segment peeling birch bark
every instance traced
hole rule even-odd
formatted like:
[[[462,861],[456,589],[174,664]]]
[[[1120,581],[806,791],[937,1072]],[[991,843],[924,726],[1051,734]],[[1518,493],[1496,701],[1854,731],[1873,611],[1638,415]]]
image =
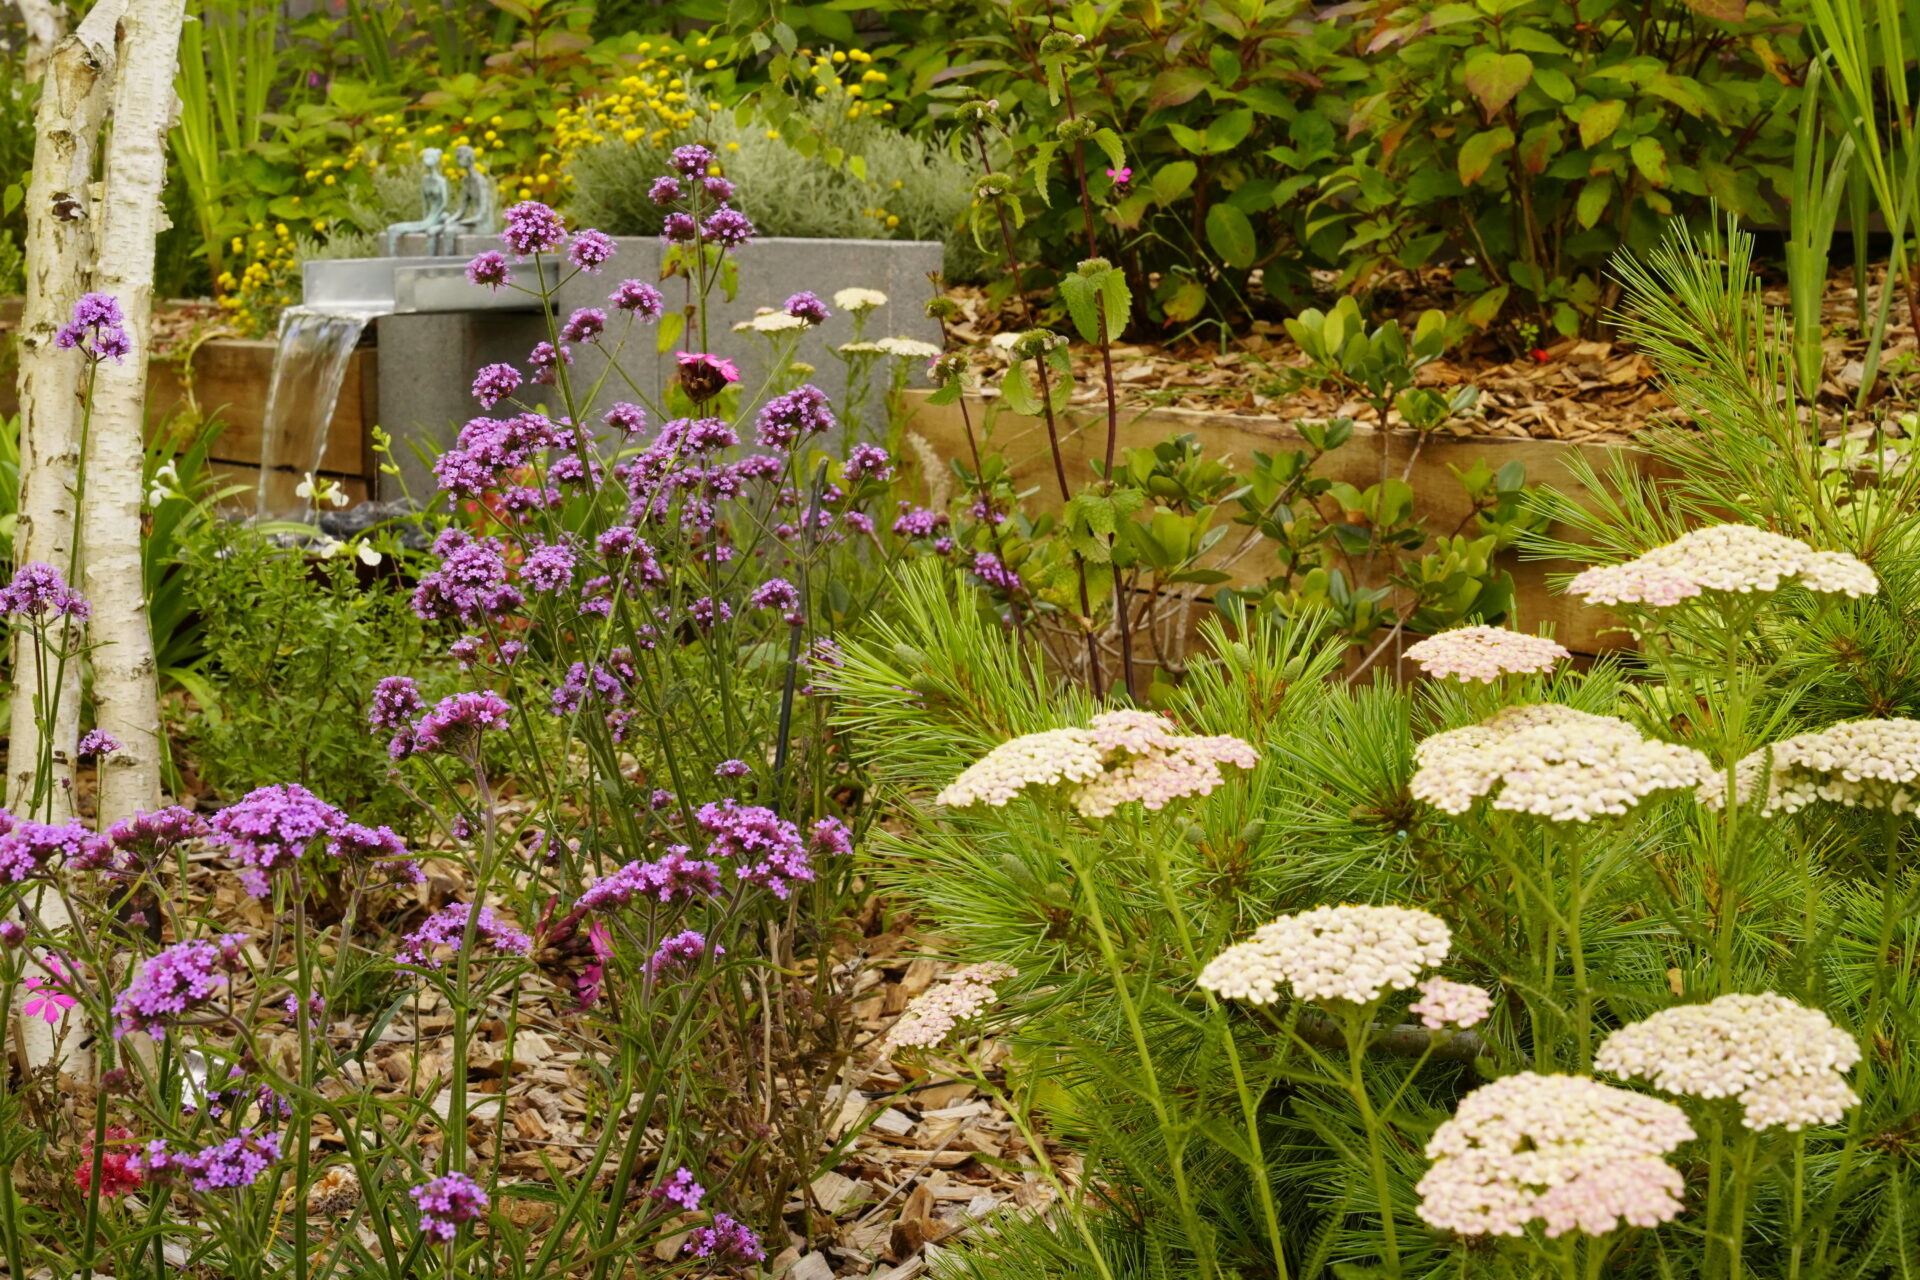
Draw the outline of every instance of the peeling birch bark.
[[[133,349],[123,362],[105,361],[97,373],[82,512],[84,592],[93,606],[91,629],[95,724],[123,745],[99,764],[98,829],[158,806],[160,795],[160,737],[155,660],[143,580],[142,529],[145,397],[148,371],[156,236],[167,224],[162,202],[167,160],[167,137],[177,102],[174,87],[185,0],[126,0],[113,90],[112,127],[104,160],[105,194],[97,243],[93,288],[118,298]]]

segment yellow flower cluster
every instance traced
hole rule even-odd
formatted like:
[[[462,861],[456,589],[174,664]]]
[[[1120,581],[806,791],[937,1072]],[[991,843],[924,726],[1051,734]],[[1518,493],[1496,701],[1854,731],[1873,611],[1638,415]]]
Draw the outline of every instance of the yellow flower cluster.
[[[230,270],[222,271],[216,279],[219,303],[230,324],[249,337],[271,332],[277,324],[279,310],[296,301],[298,265],[289,228],[283,221],[272,224],[254,223],[248,236],[233,236],[228,247],[236,259],[247,259],[238,277]],[[325,229],[322,223],[314,223],[316,232]]]
[[[615,81],[606,92],[584,97],[572,106],[563,106],[556,115],[553,146],[563,175],[573,154],[585,147],[614,139],[660,148],[674,135],[689,129],[701,115],[690,100],[694,89],[687,53],[671,53],[671,46],[661,46],[657,53],[649,43],[641,43],[636,50],[644,59]],[[708,70],[718,67],[718,59],[706,58],[703,64]],[[697,48],[709,43],[704,36],[695,43]],[[709,104],[709,110],[717,110],[719,104]],[[563,184],[571,180],[568,174],[561,179]]]
[[[829,71],[839,93],[850,99],[846,114],[849,119],[858,119],[864,114],[890,114],[894,109],[894,104],[886,101],[866,101],[870,95],[883,94],[890,79],[885,72],[873,66],[873,56],[862,49],[817,53],[803,48],[802,54],[812,58],[815,68]],[[815,95],[825,98],[831,90],[827,84],[815,83]],[[860,73],[849,82],[847,75],[857,69]]]

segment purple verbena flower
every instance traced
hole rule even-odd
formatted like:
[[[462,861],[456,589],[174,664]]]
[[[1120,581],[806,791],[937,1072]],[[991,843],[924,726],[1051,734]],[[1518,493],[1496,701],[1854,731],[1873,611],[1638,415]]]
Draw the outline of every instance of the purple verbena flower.
[[[713,775],[717,780],[728,781],[748,776],[751,772],[751,768],[745,761],[737,759],[731,759],[720,762],[713,771]]]
[[[699,223],[691,213],[680,211],[667,214],[663,221],[661,237],[664,243],[686,243],[695,240],[699,234]]]
[[[653,1197],[671,1202],[690,1212],[697,1211],[700,1204],[706,1193],[688,1169],[683,1166],[676,1169],[675,1173],[659,1186],[649,1192]]]
[[[675,148],[670,159],[671,166],[675,172],[687,177],[703,176],[716,159],[714,153],[704,145],[692,144]]]
[[[719,245],[724,249],[733,249],[746,245],[756,233],[753,224],[745,214],[737,210],[724,206],[717,209],[707,217],[700,229],[702,240]]]
[[[648,425],[643,407],[624,401],[615,403],[603,417],[603,422],[630,437],[643,432]]]
[[[234,860],[243,865],[242,879],[249,892],[258,897],[268,896],[267,874],[300,858],[316,838],[331,834],[346,820],[341,812],[298,784],[286,783],[260,787],[213,816],[210,823],[215,844],[225,846]]]
[[[100,865],[106,859],[110,846],[106,838],[95,834],[79,823],[49,824],[20,819],[0,836],[0,879],[18,882],[47,867],[55,858],[83,870]]]
[[[250,1187],[271,1165],[282,1159],[281,1139],[277,1133],[257,1134],[252,1127],[244,1127],[233,1137],[194,1152],[178,1153],[171,1150],[166,1139],[155,1139],[133,1162],[140,1171],[150,1176],[179,1176],[187,1178],[193,1190],[204,1192]]]
[[[596,229],[587,229],[574,234],[569,249],[569,260],[580,270],[589,274],[597,274],[617,251],[616,241],[605,233]]]
[[[783,310],[788,314],[816,326],[823,323],[831,317],[832,313],[823,301],[812,291],[803,291],[790,296],[785,302]]]
[[[877,444],[862,443],[854,446],[846,460],[844,475],[850,481],[858,481],[870,478],[885,481],[892,478],[894,469],[888,451]]]
[[[563,344],[556,349],[552,343],[541,340],[530,352],[527,362],[532,370],[531,380],[534,385],[554,385],[557,380],[557,370],[560,365],[570,365],[574,362],[569,348]]]
[[[656,287],[644,281],[633,279],[623,281],[609,297],[609,302],[617,308],[648,320],[658,319],[664,312],[664,298]]]
[[[790,582],[782,578],[771,578],[759,585],[749,596],[749,603],[758,608],[788,611],[797,609],[801,602],[799,590]]]
[[[734,184],[722,176],[710,174],[702,179],[702,186],[706,194],[712,199],[723,204],[733,199],[736,193]]]
[[[530,255],[556,250],[566,237],[565,223],[552,208],[540,202],[528,200],[508,207],[503,214],[505,228],[501,234],[502,240],[521,260]]]
[[[811,881],[815,876],[796,825],[778,817],[772,810],[759,806],[742,806],[730,799],[704,805],[695,814],[696,823],[711,836],[707,850],[710,856],[734,859],[735,873],[742,881],[766,887],[782,900],[788,897],[793,882]]]
[[[649,188],[649,199],[659,206],[667,206],[685,198],[685,190],[677,177],[670,175],[662,175],[654,180]]]
[[[117,1039],[136,1029],[156,1038],[165,1035],[170,1025],[213,998],[227,984],[227,974],[239,970],[241,951],[247,941],[245,935],[231,934],[214,939],[191,939],[171,946],[147,960],[112,1006],[116,1020],[113,1035]]]
[[[483,367],[476,376],[472,385],[472,393],[484,409],[490,410],[517,391],[522,381],[521,373],[513,366],[505,363],[494,363]]]
[[[686,930],[662,942],[647,963],[648,975],[657,980],[669,971],[697,964],[708,951],[708,941],[702,933],[694,930]],[[715,943],[711,949],[716,960],[725,954],[725,948]]]
[[[548,593],[560,591],[572,583],[576,562],[576,554],[573,548],[563,543],[540,543],[528,554],[520,567],[520,581],[531,590]]]
[[[442,1175],[411,1189],[410,1194],[420,1213],[419,1224],[421,1232],[445,1243],[454,1240],[461,1225],[484,1218],[489,1205],[487,1193],[465,1173],[453,1172]]]
[[[396,832],[384,825],[372,828],[356,823],[348,823],[336,830],[327,850],[334,857],[350,864],[369,866],[376,873],[404,883],[425,883],[425,873],[411,857],[410,851]]]
[[[150,813],[139,813],[112,826],[107,833],[108,839],[116,849],[141,859],[151,859],[178,844],[207,837],[211,829],[201,816],[181,806],[169,806]]]
[[[506,730],[512,707],[496,693],[483,690],[457,693],[442,700],[412,727],[411,749],[415,753],[458,752],[476,743],[482,730]]]
[[[443,908],[427,918],[416,930],[404,936],[396,957],[397,962],[438,969],[444,961],[437,953],[442,946],[458,952],[463,943],[469,916],[474,915],[475,940],[502,956],[525,956],[531,953],[532,941],[528,935],[498,919],[490,907],[481,906],[475,914],[472,904],[456,903]]]
[[[765,1254],[758,1237],[752,1230],[723,1212],[715,1215],[712,1225],[695,1229],[688,1237],[683,1251],[697,1257],[710,1259],[716,1262],[740,1265],[764,1260]]]
[[[652,862],[634,861],[590,883],[577,902],[577,907],[588,910],[618,909],[636,898],[646,898],[665,903],[702,896],[713,897],[721,892],[720,870],[714,862],[690,859],[687,846],[674,845],[659,859]]]
[[[949,523],[947,514],[928,508],[918,508],[903,500],[900,504],[902,514],[896,520],[891,529],[895,535],[913,538],[929,537]]]
[[[470,260],[465,269],[467,276],[472,283],[490,288],[495,291],[511,283],[512,275],[505,257],[499,250],[487,250]]]
[[[370,700],[368,716],[370,726],[376,730],[393,730],[409,724],[426,706],[415,681],[407,676],[388,676],[377,682]]]
[[[1018,591],[1022,584],[1017,572],[1008,567],[998,556],[987,552],[976,553],[972,567],[974,573],[988,587],[1010,593]]]
[[[561,329],[561,337],[567,342],[575,343],[593,341],[605,330],[607,322],[606,312],[597,308],[579,308],[574,310]]]
[[[9,585],[0,589],[0,614],[39,617],[49,612],[82,622],[91,616],[90,603],[66,583],[58,570],[42,562],[28,562],[18,567]]]
[[[831,430],[836,425],[827,394],[811,384],[806,384],[788,393],[769,399],[759,412],[757,419],[757,441],[762,447],[787,449],[803,435],[813,435]]]

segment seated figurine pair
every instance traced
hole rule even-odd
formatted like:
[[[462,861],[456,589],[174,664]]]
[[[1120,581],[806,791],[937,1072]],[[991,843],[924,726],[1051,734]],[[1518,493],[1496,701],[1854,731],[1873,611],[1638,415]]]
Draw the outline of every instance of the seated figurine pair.
[[[464,145],[456,149],[455,161],[462,174],[462,188],[458,206],[450,209],[450,188],[446,177],[441,171],[442,150],[430,147],[421,154],[424,168],[421,184],[423,215],[419,220],[390,224],[384,233],[386,255],[397,256],[400,236],[410,233],[425,233],[427,255],[454,254],[458,235],[493,231],[494,194],[491,180],[477,172],[474,148]]]

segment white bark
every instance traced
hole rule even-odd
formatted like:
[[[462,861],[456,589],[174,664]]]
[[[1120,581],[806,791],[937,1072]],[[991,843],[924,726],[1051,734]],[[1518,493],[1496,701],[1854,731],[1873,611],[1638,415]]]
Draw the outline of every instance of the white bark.
[[[98,369],[81,521],[85,592],[93,606],[91,628],[95,725],[119,741],[122,748],[100,760],[98,828],[158,806],[160,734],[155,663],[142,571],[144,421],[156,237],[165,226],[162,198],[185,0],[126,0],[113,91],[112,126],[104,162],[105,187],[93,287],[118,298],[133,348],[123,363],[106,362]]]
[[[64,5],[48,0],[13,0],[21,16],[26,34],[24,68],[29,83],[38,81],[53,48],[64,33],[67,15]]]
[[[36,146],[27,195],[27,288],[19,342],[20,508],[14,536],[15,562],[41,560],[67,572],[73,552],[83,362],[72,352],[55,348],[54,336],[87,286],[94,245],[93,171],[100,130],[108,107],[121,0],[101,0],[70,36],[63,38],[48,57],[36,117]],[[8,791],[15,806],[33,794],[42,742],[32,691],[36,644],[16,629]],[[42,813],[57,821],[71,814],[70,772],[78,726],[79,662],[72,661],[52,726],[54,775]],[[30,1070],[48,1065],[57,1049],[46,1022],[23,1018],[18,1037]],[[57,895],[38,894],[40,919],[55,929],[70,922]],[[90,1056],[75,1052],[67,1060],[75,1075],[91,1074]]]
[[[53,338],[89,282],[95,242],[94,164],[101,127],[109,105],[117,23],[123,0],[102,0],[50,56],[37,110],[35,155],[25,200],[27,287],[19,338],[20,506],[14,538],[15,562],[43,561],[67,574],[73,560],[84,362],[74,352],[57,350]],[[51,655],[37,655],[31,638],[16,630],[13,667],[18,685],[10,714],[9,804],[18,807],[34,793],[43,745],[32,690],[37,661],[50,673],[57,664]],[[69,661],[52,730],[54,766],[47,790],[52,798],[35,816],[70,817],[71,755],[78,739],[79,663]]]

